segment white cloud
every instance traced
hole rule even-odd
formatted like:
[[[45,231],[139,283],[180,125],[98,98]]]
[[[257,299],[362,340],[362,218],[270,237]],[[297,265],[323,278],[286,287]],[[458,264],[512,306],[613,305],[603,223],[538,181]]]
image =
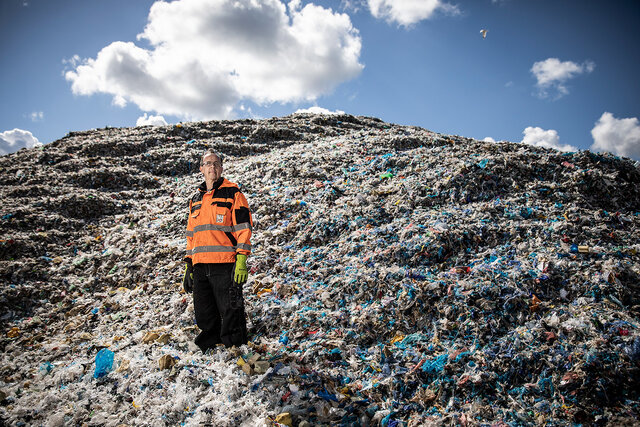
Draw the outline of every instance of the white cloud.
[[[260,120],[264,118],[258,114],[254,113],[251,107],[248,107],[241,103],[238,107],[239,110],[243,112],[245,117],[249,117],[253,119]]]
[[[329,110],[322,107],[314,106],[311,107],[306,109],[299,109],[293,114],[313,114],[336,115],[340,115],[345,114],[345,112],[340,110],[332,111]]]
[[[112,100],[112,105],[122,108],[125,108],[127,105],[127,101],[125,97],[121,95],[115,95]]]
[[[578,148],[567,144],[560,144],[559,136],[556,130],[545,130],[539,127],[528,127],[523,131],[524,139],[520,142],[538,147],[550,148],[562,151],[578,151]]]
[[[610,112],[605,112],[596,123],[591,132],[594,142],[590,148],[593,151],[608,151],[620,156],[624,156],[640,160],[640,125],[637,117],[632,118],[616,119]]]
[[[77,54],[68,59],[63,58],[61,63],[65,66],[65,70],[63,73],[64,76],[68,70],[69,72],[69,69],[75,68],[83,62],[79,55],[78,56]]]
[[[487,142],[496,143],[496,140],[491,137],[486,137],[481,141]]]
[[[364,67],[359,63],[361,41],[358,30],[353,27],[349,17],[310,3],[301,8],[299,1],[292,1],[287,8],[281,0],[178,0],[171,2],[158,1],[151,6],[147,25],[138,38],[147,40],[152,48],[144,49],[131,42],[114,42],[102,49],[96,56],[76,65],[72,59],[68,63],[76,66],[65,74],[75,94],[86,95],[105,93],[113,95],[115,105],[134,103],[144,111],[153,111],[159,114],[174,115],[189,120],[233,117],[238,104],[243,101],[251,101],[261,105],[276,102],[282,103],[313,100],[332,91],[337,85],[358,75]]]
[[[37,138],[33,136],[31,132],[15,128],[15,129],[8,131],[0,132],[0,155],[3,155],[15,152],[22,148],[30,148],[43,145]]]
[[[163,126],[167,125],[167,123],[164,118],[164,117],[160,115],[156,116],[153,115],[147,116],[147,113],[144,113],[144,115],[138,118],[136,122],[136,126]]]
[[[341,0],[340,5],[342,10],[355,14],[359,12],[361,7],[366,5],[366,1],[364,0]]]
[[[33,122],[40,121],[44,119],[44,113],[41,111],[37,112],[32,112],[29,116],[29,117]]]
[[[384,19],[390,23],[394,22],[402,26],[408,27],[421,21],[431,18],[436,12],[440,11],[444,13],[455,15],[460,13],[459,9],[454,5],[438,0],[367,0],[369,9],[372,15],[378,19]]]
[[[566,83],[568,80],[580,74],[592,72],[595,67],[595,63],[591,61],[585,61],[582,65],[571,61],[561,61],[557,58],[549,58],[543,61],[535,62],[530,70],[536,78],[539,97],[548,97],[550,92],[555,92],[557,99],[569,93]]]

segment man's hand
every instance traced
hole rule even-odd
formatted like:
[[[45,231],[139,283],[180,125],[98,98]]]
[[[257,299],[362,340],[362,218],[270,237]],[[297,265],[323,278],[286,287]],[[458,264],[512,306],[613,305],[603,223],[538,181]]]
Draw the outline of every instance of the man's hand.
[[[234,278],[234,281],[239,284],[242,284],[246,282],[248,277],[248,272],[247,268],[246,263],[247,256],[243,254],[237,254],[236,259]]]
[[[192,261],[190,258],[186,258],[185,269],[183,280],[183,287],[184,291],[188,293],[192,293],[193,289],[193,276]]]

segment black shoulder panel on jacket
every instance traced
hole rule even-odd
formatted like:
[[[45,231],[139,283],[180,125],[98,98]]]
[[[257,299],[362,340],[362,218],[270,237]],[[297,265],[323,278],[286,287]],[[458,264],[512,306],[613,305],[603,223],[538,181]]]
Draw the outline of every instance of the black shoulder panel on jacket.
[[[233,199],[236,193],[240,191],[237,187],[224,187],[216,189],[212,197],[214,198]]]

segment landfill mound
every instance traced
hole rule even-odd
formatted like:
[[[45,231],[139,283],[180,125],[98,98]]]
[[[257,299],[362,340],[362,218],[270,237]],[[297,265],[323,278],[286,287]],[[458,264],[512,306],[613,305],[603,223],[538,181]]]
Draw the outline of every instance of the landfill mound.
[[[490,143],[364,117],[297,115],[265,120],[212,121],[161,127],[110,128],[76,132],[42,147],[0,157],[0,264],[2,329],[0,375],[0,421],[12,425],[385,425],[632,425],[638,420],[640,259],[640,165],[629,159],[589,152],[565,153],[510,142]],[[254,212],[253,253],[249,259],[250,277],[244,288],[251,343],[203,355],[192,342],[197,332],[190,295],[181,290],[188,199],[200,181],[198,159],[207,147],[224,153],[224,176],[240,185]]]

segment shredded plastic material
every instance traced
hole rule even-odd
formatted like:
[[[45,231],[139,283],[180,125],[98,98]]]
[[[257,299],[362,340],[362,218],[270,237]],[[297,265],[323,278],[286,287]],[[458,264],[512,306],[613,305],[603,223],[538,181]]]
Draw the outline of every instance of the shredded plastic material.
[[[362,117],[297,115],[266,120],[215,121],[162,127],[112,128],[75,132],[42,147],[0,157],[0,263],[2,328],[0,370],[0,420],[8,425],[295,425],[620,425],[638,420],[640,254],[640,165],[628,159],[588,152],[565,153],[508,142],[490,143]],[[210,146],[225,154],[223,175],[240,185],[254,212],[253,253],[248,259],[249,279],[243,288],[251,337],[249,345],[202,354],[192,341],[197,334],[191,296],[181,291],[188,196],[198,184],[198,155]]]

